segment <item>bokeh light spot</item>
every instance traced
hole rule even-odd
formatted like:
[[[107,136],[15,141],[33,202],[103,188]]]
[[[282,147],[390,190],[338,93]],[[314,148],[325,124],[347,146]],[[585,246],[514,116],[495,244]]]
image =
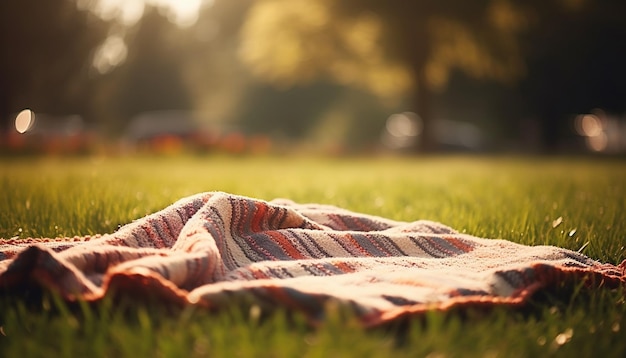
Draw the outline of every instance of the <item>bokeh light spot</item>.
[[[587,136],[591,137],[600,135],[602,131],[602,124],[600,120],[597,115],[591,114],[586,115],[582,116],[581,125],[582,132]]]
[[[15,122],[15,126],[16,130],[20,133],[24,133],[28,131],[33,126],[35,118],[34,112],[29,109],[23,109],[16,117]]]
[[[591,136],[586,137],[587,144],[590,149],[597,152],[601,152],[607,149],[608,143],[608,138],[606,134],[603,132],[601,132],[597,135]]]
[[[411,112],[403,112],[405,113],[393,114],[388,118],[386,124],[386,128],[389,133],[390,134],[395,137],[414,137],[421,133],[421,123],[418,116]]]
[[[108,72],[125,61],[128,50],[126,45],[122,36],[118,35],[110,35],[105,41],[96,51],[93,61],[93,65],[99,73],[103,74]]]

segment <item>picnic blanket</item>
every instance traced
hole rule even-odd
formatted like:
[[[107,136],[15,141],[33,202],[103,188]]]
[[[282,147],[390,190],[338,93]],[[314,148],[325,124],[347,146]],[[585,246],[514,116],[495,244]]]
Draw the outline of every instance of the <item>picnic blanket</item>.
[[[35,286],[55,292],[68,301],[79,300],[96,301],[111,293],[141,297],[149,297],[172,303],[203,306],[217,310],[236,304],[299,310],[314,320],[323,319],[326,306],[333,302],[349,309],[366,325],[375,325],[429,310],[469,305],[521,305],[538,290],[565,284],[617,288],[626,284],[626,260],[619,266],[601,263],[574,251],[551,246],[526,246],[503,240],[480,238],[460,233],[440,223],[429,221],[401,222],[354,212],[328,205],[300,204],[284,199],[266,201],[219,192],[208,192],[185,198],[160,211],[130,223],[111,234],[70,238],[0,240],[0,291],[7,292],[26,286]]]

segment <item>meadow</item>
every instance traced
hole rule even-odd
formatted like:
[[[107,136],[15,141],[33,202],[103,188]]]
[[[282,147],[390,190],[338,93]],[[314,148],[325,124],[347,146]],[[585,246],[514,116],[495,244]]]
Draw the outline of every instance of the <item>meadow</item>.
[[[428,219],[442,222],[462,232],[488,238],[505,239],[529,245],[554,245],[576,250],[601,261],[617,264],[626,258],[626,165],[621,159],[592,157],[492,157],[436,156],[405,158],[322,158],[291,156],[277,157],[184,157],[80,158],[0,158],[0,238],[53,237],[112,232],[124,224],[158,210],[187,195],[207,191],[222,191],[265,199],[281,197],[296,201],[332,204],[352,210],[407,221]],[[279,311],[265,318],[241,309],[215,314],[192,308],[173,310],[154,305],[139,306],[130,301],[89,307],[85,304],[69,307],[48,294],[36,305],[14,296],[0,296],[0,356],[269,356],[273,357],[380,356],[548,356],[625,356],[626,304],[625,290],[588,292],[580,287],[563,287],[534,297],[526,307],[432,313],[389,327],[365,330],[343,312],[332,312],[320,327],[308,327],[302,317]]]

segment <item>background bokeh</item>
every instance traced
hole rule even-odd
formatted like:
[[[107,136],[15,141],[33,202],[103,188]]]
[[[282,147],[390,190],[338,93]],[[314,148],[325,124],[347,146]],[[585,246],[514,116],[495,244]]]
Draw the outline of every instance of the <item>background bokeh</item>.
[[[626,2],[618,0],[432,0],[410,1],[342,0],[23,0],[0,2],[0,152],[5,153],[126,153],[130,151],[262,153],[288,151],[336,153],[415,153],[441,151],[621,154],[626,152],[626,29],[623,22]]]

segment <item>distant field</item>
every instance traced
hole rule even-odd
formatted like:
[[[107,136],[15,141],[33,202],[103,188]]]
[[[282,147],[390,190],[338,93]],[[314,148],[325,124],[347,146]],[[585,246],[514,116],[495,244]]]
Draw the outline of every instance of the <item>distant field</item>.
[[[626,258],[626,163],[618,160],[585,158],[456,157],[328,159],[292,157],[248,158],[202,157],[134,158],[24,159],[0,159],[0,237],[56,237],[112,232],[120,225],[160,209],[186,195],[204,191],[223,191],[266,199],[285,197],[301,202],[320,202],[400,220],[430,219],[442,222],[460,231],[479,236],[510,240],[526,244],[550,244],[577,250],[604,262],[619,263]],[[28,312],[25,305],[11,298],[0,298],[0,325],[7,336],[0,335],[0,356],[118,356],[323,356],[482,356],[526,356],[551,353],[582,356],[626,355],[624,292],[577,293],[573,299],[560,300],[558,291],[537,299],[524,311],[497,309],[487,312],[433,313],[404,327],[387,330],[363,331],[339,313],[320,329],[308,329],[296,316],[291,323],[280,313],[261,323],[242,312],[229,312],[215,316],[191,310],[171,314],[157,307],[134,307],[130,302],[125,309],[104,306],[75,313],[66,312],[66,306],[46,301],[37,313]]]

